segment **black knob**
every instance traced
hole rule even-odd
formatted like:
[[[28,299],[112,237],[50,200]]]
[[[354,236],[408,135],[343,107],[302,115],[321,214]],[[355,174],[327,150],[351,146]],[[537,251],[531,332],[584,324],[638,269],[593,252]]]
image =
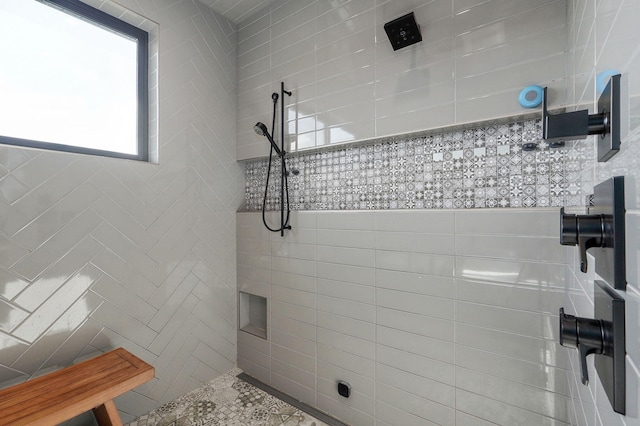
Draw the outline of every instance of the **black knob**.
[[[596,247],[607,247],[611,237],[607,238],[607,232],[610,228],[607,224],[605,215],[586,215],[564,214],[564,206],[560,211],[560,244],[565,245],[576,245],[579,247],[580,259],[580,269],[583,273],[587,272],[587,258],[586,253],[589,248]]]
[[[571,315],[565,314],[564,308],[560,308],[559,313],[559,323],[560,331],[559,336],[560,344],[566,347],[577,348],[579,352],[581,367],[581,379],[583,384],[588,385],[588,374],[586,360],[587,356],[591,354],[599,354],[610,355],[612,344],[610,325],[600,320],[578,317]]]

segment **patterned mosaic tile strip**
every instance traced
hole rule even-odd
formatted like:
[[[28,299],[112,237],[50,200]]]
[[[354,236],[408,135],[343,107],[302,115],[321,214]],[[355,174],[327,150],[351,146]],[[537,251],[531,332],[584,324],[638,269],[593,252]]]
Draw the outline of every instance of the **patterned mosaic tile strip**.
[[[327,424],[290,405],[254,386],[236,377],[242,370],[234,369],[199,388],[177,399],[163,405],[151,412],[124,426],[180,426],[184,425],[209,426],[271,426],[275,425],[294,426],[328,426]]]
[[[576,206],[585,205],[580,182],[582,151],[573,144],[561,149],[550,149],[541,138],[541,120],[530,120],[506,124],[494,125],[421,137],[392,140],[307,154],[294,154],[287,158],[289,177],[290,210],[450,209]],[[267,174],[267,159],[246,163],[246,211],[261,211]],[[280,197],[279,160],[274,158],[266,202],[267,210],[280,210]],[[537,150],[522,152],[522,143],[538,143]]]

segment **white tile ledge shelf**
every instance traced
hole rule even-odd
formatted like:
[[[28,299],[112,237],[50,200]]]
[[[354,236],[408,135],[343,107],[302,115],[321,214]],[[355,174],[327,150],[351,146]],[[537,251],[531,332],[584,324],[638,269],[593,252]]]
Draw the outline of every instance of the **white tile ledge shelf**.
[[[453,124],[449,126],[437,127],[414,132],[396,134],[342,142],[323,146],[301,149],[287,152],[287,158],[291,158],[296,156],[307,155],[323,152],[328,152],[350,148],[409,139],[420,138],[445,133],[450,133],[489,126],[495,126],[503,124],[510,124],[515,122],[533,120],[541,118],[542,114],[541,109],[537,109],[533,111],[521,114],[495,118],[487,120]],[[249,163],[268,159],[268,155],[263,156],[238,160],[239,163]],[[550,113],[563,112],[569,108],[560,108],[558,109],[551,109]]]

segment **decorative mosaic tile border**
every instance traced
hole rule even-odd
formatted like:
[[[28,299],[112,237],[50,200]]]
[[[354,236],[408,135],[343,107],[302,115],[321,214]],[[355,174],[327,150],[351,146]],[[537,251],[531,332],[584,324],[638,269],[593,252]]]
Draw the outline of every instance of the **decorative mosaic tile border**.
[[[329,149],[308,154],[293,154],[286,158],[289,175],[289,201],[291,210],[452,209],[578,206],[585,204],[580,183],[582,151],[569,144],[569,148],[551,149],[541,138],[541,121],[538,119],[452,131],[420,137],[398,137],[393,140],[374,141],[363,145]],[[262,208],[268,160],[260,160],[246,163],[246,211],[256,211]],[[266,210],[280,210],[279,160],[274,158],[267,196]],[[535,151],[522,152],[522,144],[531,142],[539,144]]]

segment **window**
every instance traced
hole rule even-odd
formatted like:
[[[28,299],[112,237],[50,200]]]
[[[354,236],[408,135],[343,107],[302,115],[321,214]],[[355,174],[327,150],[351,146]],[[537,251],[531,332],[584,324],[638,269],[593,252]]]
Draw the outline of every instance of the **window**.
[[[2,62],[0,69],[0,143],[38,148],[148,161],[148,34],[143,30],[76,0],[0,0],[0,55]]]

